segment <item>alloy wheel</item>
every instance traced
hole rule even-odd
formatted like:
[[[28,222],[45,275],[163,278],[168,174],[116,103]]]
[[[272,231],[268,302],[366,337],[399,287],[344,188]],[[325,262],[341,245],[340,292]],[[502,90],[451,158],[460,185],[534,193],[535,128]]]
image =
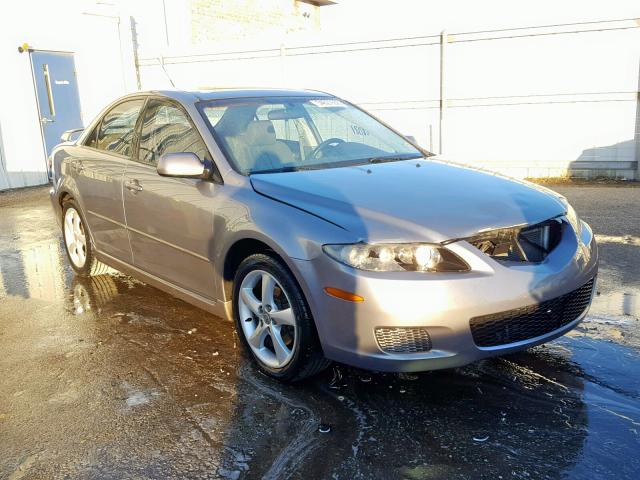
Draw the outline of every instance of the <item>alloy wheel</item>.
[[[87,247],[85,230],[80,216],[75,208],[70,207],[65,211],[64,222],[64,235],[66,248],[70,259],[76,268],[81,268],[85,265],[87,254]]]
[[[238,306],[243,333],[252,351],[257,358],[266,365],[272,368],[282,368],[290,362],[295,352],[297,329],[296,317],[286,292],[274,276],[264,270],[253,270],[246,275],[242,281],[239,291]]]

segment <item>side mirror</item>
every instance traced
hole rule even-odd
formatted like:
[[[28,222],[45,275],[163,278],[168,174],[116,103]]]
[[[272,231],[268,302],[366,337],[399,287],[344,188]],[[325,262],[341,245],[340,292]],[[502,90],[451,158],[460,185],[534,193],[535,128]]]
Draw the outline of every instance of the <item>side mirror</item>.
[[[181,152],[177,153],[170,153],[162,155],[159,160],[157,166],[158,175],[170,177],[193,178],[205,178],[208,172],[207,170],[196,154],[191,152]]]
[[[61,136],[61,141],[64,142],[69,142],[77,140],[82,132],[84,131],[84,128],[76,128],[78,129],[73,129],[65,131]]]
[[[416,138],[414,136],[410,135],[405,135],[405,138],[410,142],[414,144],[417,144]]]

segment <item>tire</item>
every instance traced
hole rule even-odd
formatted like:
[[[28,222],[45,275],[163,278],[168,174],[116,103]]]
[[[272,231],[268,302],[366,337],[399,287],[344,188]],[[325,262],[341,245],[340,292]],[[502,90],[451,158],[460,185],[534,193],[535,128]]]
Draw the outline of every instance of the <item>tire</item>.
[[[72,268],[77,275],[85,277],[101,275],[106,273],[111,269],[106,265],[95,258],[93,248],[88,230],[83,216],[79,208],[73,199],[67,199],[63,202],[62,217],[62,232],[65,249],[69,262]],[[78,230],[85,241],[77,243],[80,236],[72,237]],[[73,229],[66,224],[72,217]]]
[[[237,331],[244,348],[264,373],[283,382],[296,382],[320,373],[332,363],[323,356],[312,315],[299,285],[289,270],[278,258],[264,254],[255,254],[246,258],[240,265],[235,275],[233,289],[233,312]],[[265,300],[262,294],[264,279],[270,277],[275,280],[271,302]],[[282,348],[277,348],[273,338],[279,338],[286,344],[287,360],[282,360],[277,354],[283,352]],[[271,303],[273,310],[267,310]]]

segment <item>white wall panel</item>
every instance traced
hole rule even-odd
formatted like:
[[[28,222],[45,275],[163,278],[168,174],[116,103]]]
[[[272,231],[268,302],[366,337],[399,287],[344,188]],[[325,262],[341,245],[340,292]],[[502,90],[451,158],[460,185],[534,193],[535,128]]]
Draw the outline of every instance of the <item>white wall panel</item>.
[[[0,44],[0,64],[2,68],[2,87],[0,91],[0,133],[4,156],[3,161],[4,172],[0,176],[0,189],[42,184],[47,182],[45,151],[43,147],[29,53],[18,53],[18,46],[27,42],[32,49],[74,52],[75,58],[81,107],[85,124],[104,106],[118,96],[135,89],[134,74],[131,49],[122,45],[122,36],[127,34],[126,26],[120,23],[119,17],[96,8],[95,2],[71,0],[63,8],[56,2],[35,1],[28,7],[14,2],[4,6],[0,20],[0,30],[2,37]]]

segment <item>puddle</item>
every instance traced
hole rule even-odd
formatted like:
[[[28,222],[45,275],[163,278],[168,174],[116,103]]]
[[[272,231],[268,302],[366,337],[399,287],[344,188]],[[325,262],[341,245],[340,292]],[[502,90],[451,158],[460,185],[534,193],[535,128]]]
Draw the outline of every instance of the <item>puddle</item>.
[[[640,291],[615,291],[595,296],[590,311],[592,313],[600,313],[610,315],[622,315],[629,316],[640,319]]]
[[[639,478],[640,410],[640,290],[628,287],[596,296],[589,316],[574,332],[546,345],[503,358],[486,360],[458,369],[402,375],[366,372],[338,365],[315,378],[288,387],[261,375],[239,351],[233,326],[139,282],[114,274],[82,280],[71,275],[60,247],[58,230],[48,208],[30,208],[25,221],[17,207],[0,219],[0,275],[0,371],[4,373],[0,396],[2,432],[0,478],[24,472],[31,478],[52,478],[62,471],[72,478],[145,476],[151,478],[220,476],[226,478],[471,478]],[[624,271],[637,286],[638,258]],[[607,286],[622,279],[602,268],[601,277]],[[48,452],[46,460],[26,455],[40,450]]]

